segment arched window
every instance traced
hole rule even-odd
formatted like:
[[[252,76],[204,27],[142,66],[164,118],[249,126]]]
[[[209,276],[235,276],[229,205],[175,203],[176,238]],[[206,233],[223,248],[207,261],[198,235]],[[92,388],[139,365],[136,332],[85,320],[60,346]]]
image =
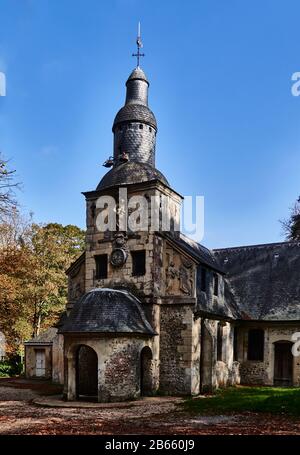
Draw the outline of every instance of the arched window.
[[[257,361],[263,361],[264,357],[264,331],[261,329],[250,329],[248,333],[248,360]]]

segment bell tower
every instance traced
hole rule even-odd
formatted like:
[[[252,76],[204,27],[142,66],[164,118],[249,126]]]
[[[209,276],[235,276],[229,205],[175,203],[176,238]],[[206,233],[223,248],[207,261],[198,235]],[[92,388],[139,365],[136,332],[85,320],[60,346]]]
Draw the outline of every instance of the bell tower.
[[[77,329],[78,317],[89,327],[83,333],[98,350],[98,358],[101,364],[98,370],[98,396],[102,402],[111,398],[139,396],[141,392],[140,359],[144,359],[150,373],[147,377],[143,368],[143,375],[152,393],[159,389],[181,394],[199,391],[199,377],[200,361],[199,356],[200,320],[193,317],[196,300],[196,260],[191,247],[180,238],[180,208],[183,197],[172,189],[164,175],[155,166],[155,150],[157,127],[155,116],[148,106],[149,81],[139,65],[142,44],[139,31],[137,41],[137,65],[127,80],[125,104],[118,112],[113,123],[113,154],[103,165],[111,168],[102,178],[95,190],[83,193],[86,199],[86,249],[79,262],[75,263],[69,273],[69,283],[70,295],[79,286],[86,294],[87,300],[77,305],[70,302],[69,309],[73,314],[72,325],[68,330],[70,343],[79,343],[81,339],[72,338]],[[68,397],[73,398],[75,379],[74,368],[75,363],[74,350],[66,374],[70,377]],[[70,348],[65,344],[67,354]],[[135,302],[139,305],[137,313]]]
[[[137,66],[131,73],[126,82],[126,91],[125,104],[117,113],[114,120],[112,128],[113,136],[113,155],[106,160],[103,165],[108,168],[112,168],[101,180],[96,190],[100,191],[123,184],[129,185],[155,181],[159,181],[165,186],[170,187],[168,182],[164,175],[156,169],[155,164],[157,122],[154,114],[148,106],[148,98],[149,82],[143,70],[140,66],[140,58],[145,56],[140,51],[143,46],[140,33],[140,24],[136,41],[137,47],[137,52],[131,55],[137,58]]]
[[[166,232],[177,235],[180,222],[180,206],[183,198],[171,188],[166,178],[155,166],[155,151],[157,128],[155,116],[148,106],[148,96],[149,82],[144,72],[139,65],[142,44],[139,31],[137,42],[137,65],[126,80],[126,94],[124,106],[117,112],[113,124],[113,155],[103,165],[111,168],[103,177],[94,191],[85,192],[87,207],[87,225],[86,276],[85,287],[87,291],[95,287],[116,287],[121,285],[128,289],[135,289],[136,294],[148,298],[159,295],[162,284],[162,274],[159,266],[162,256],[163,243],[161,233]],[[112,217],[115,228],[99,229],[98,219],[105,219],[108,212],[117,214]],[[98,202],[112,200],[116,203],[113,210],[105,208],[106,202]],[[127,218],[124,223],[119,222],[122,211],[126,212]],[[136,221],[134,229],[131,221]]]

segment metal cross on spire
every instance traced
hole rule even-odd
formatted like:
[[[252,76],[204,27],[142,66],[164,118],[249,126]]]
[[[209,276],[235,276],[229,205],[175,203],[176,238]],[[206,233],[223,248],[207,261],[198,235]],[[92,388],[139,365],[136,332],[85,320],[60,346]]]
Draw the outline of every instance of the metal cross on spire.
[[[140,57],[144,57],[145,55],[145,54],[140,52],[140,50],[143,46],[143,44],[141,40],[140,21],[138,24],[138,33],[136,42],[137,46],[137,54],[133,53],[132,56],[137,57],[137,68],[139,67],[140,61]]]

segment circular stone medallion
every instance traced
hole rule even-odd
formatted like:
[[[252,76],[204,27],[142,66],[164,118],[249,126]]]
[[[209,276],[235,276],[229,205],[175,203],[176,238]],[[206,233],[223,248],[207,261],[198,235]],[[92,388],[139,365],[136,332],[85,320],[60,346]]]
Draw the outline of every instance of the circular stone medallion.
[[[127,256],[127,254],[125,250],[121,248],[117,248],[113,250],[111,254],[110,261],[113,266],[118,267],[122,266],[126,262]]]

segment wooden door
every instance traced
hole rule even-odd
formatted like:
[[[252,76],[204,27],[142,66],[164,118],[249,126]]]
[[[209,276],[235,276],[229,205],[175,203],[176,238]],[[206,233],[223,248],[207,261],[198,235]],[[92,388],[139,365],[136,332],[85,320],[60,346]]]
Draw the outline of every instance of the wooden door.
[[[77,383],[77,398],[79,399],[92,400],[97,399],[98,391],[98,358],[96,352],[90,347],[85,345],[81,345],[78,350],[77,355],[76,369]]]
[[[275,343],[275,350],[274,373],[274,385],[281,386],[291,386],[293,383],[293,356],[291,351],[292,343],[283,341]]]

